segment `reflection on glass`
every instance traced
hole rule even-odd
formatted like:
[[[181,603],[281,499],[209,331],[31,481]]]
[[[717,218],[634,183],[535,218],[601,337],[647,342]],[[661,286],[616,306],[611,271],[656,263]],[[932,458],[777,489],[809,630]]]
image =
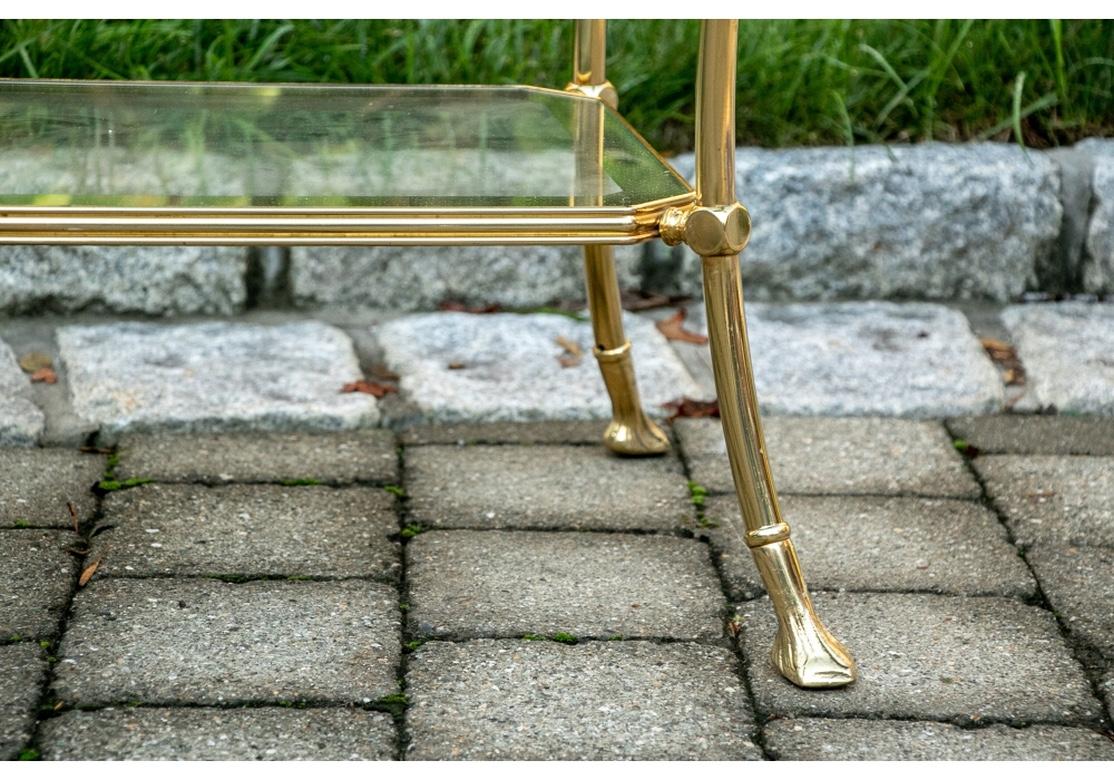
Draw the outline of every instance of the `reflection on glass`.
[[[246,206],[335,207],[631,206],[687,193],[688,188],[613,111],[593,100],[572,95],[512,87],[358,87],[0,80],[0,202],[7,205],[160,207],[229,207]],[[586,140],[583,129],[587,120],[593,130]]]

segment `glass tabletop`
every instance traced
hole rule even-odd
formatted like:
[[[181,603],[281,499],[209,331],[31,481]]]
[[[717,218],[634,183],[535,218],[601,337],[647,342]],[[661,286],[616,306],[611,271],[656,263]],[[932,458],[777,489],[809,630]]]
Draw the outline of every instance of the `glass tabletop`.
[[[0,80],[0,207],[147,209],[527,209],[594,207],[625,209],[692,195],[688,186],[617,113],[594,99],[559,91],[525,87],[430,87],[290,85],[160,82]]]

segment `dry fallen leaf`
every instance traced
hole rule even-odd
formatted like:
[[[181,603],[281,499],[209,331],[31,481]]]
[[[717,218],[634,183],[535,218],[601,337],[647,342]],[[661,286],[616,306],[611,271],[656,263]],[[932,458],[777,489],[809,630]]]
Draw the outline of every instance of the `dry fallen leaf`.
[[[562,367],[567,368],[578,365],[581,361],[583,353],[579,345],[575,342],[561,336],[556,336],[556,342],[565,352],[557,358]]]
[[[667,339],[702,345],[707,343],[709,337],[689,331],[684,328],[684,322],[686,314],[685,308],[681,307],[671,316],[656,322],[656,327]]]
[[[98,558],[88,565],[82,572],[79,578],[78,583],[79,587],[85,586],[96,572],[102,560]]]
[[[1017,386],[1024,385],[1026,380],[1025,371],[1014,346],[1001,340],[990,338],[982,338],[981,343],[987,354],[1001,369],[1003,381],[1007,386]]]
[[[41,352],[30,352],[20,356],[18,361],[20,368],[25,372],[30,374],[44,368],[52,368],[52,360],[50,356]]]
[[[662,407],[670,411],[668,419],[672,420],[679,417],[696,418],[719,417],[718,400],[704,401],[682,397],[683,398],[663,403]]]
[[[48,367],[36,369],[31,375],[29,380],[32,382],[40,382],[52,385],[57,382],[57,376],[54,370]]]
[[[397,387],[372,381],[362,379],[344,385],[339,392],[344,393],[362,393],[371,395],[376,398],[382,398],[388,394],[397,392]]]
[[[450,370],[461,370],[465,368],[465,363],[455,361],[448,364],[447,368]]]
[[[459,301],[449,300],[443,300],[438,305],[438,309],[442,311],[461,312],[475,314],[480,314],[495,313],[502,310],[497,304],[491,304],[471,306]]]
[[[77,512],[72,502],[67,502],[67,508],[71,517],[73,527],[75,532],[79,532],[79,521]]]

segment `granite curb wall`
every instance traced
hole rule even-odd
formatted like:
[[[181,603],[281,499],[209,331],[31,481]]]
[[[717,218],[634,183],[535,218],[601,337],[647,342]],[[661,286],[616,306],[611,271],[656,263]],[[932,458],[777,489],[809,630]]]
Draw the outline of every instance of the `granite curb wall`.
[[[736,178],[740,198],[752,211],[755,233],[742,261],[750,299],[774,301],[885,299],[1015,301],[1030,293],[1114,294],[1114,139],[1090,139],[1074,146],[1046,152],[993,143],[738,150]],[[414,311],[431,309],[444,300],[527,308],[583,299],[580,252],[577,247],[377,248],[296,247],[288,250],[192,247],[20,247],[0,247],[0,314],[97,312],[157,315],[230,315],[258,306],[311,309],[331,304]],[[655,243],[617,248],[620,282],[625,287],[673,295],[700,295],[699,259],[687,249]],[[681,155],[672,162],[686,176],[693,175],[693,155]]]

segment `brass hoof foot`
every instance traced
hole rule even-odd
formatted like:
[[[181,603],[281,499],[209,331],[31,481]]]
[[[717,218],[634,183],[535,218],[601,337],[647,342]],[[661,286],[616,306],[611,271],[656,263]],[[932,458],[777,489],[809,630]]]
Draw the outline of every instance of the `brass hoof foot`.
[[[634,424],[613,420],[607,427],[603,436],[603,442],[608,449],[620,455],[636,457],[660,455],[668,451],[670,445],[666,434],[653,422],[643,414],[639,414],[639,420]]]
[[[767,534],[750,532],[746,538],[761,574],[778,620],[778,628],[770,658],[774,665],[789,681],[803,688],[833,688],[848,685],[856,679],[856,670],[853,658],[840,642],[831,634],[816,615],[803,578],[792,541],[788,537],[788,526],[770,526],[772,532]]]
[[[833,637],[813,614],[802,620],[792,620],[793,625],[787,629],[783,626],[779,627],[771,653],[771,660],[783,676],[796,685],[803,688],[833,688],[846,686],[856,680],[856,669],[852,657],[839,641]]]

